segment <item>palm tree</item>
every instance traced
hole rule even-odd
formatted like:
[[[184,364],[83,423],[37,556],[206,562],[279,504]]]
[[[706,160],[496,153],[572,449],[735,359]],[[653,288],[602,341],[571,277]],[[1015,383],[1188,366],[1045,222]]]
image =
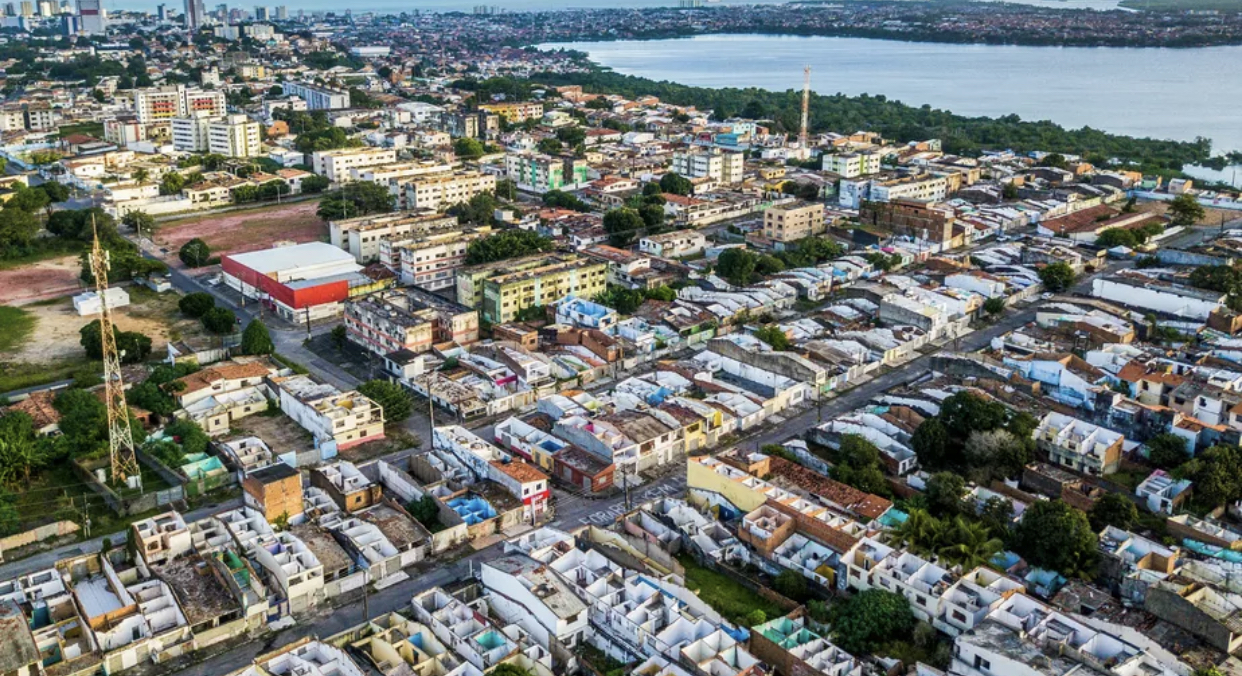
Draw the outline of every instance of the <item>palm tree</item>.
[[[142,183],[146,181],[149,177],[149,171],[144,168],[139,168],[134,172],[133,177],[136,183]]]
[[[924,510],[916,509],[911,510],[906,521],[902,523],[894,533],[898,541],[908,547],[916,553],[928,553],[936,551],[940,547],[946,530],[944,524]]]
[[[945,533],[944,543],[939,550],[940,556],[950,563],[961,566],[964,572],[989,563],[995,555],[1001,552],[1004,546],[1001,540],[992,536],[987,527],[978,522],[969,521],[958,515]]]

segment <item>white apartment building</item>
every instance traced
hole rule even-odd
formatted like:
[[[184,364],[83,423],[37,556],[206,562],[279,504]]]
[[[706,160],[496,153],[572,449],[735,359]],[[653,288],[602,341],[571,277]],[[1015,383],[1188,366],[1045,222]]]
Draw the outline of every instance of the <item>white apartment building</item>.
[[[223,115],[227,109],[224,93],[217,91],[208,91],[195,88],[189,88],[184,85],[169,86],[138,89],[134,91],[134,108],[140,122],[144,124],[167,121],[180,117],[187,117],[200,112],[213,116]]]
[[[357,444],[384,438],[384,420],[382,408],[375,402],[356,391],[342,392],[330,384],[317,382],[309,377],[300,375],[274,380],[278,390],[281,410],[315,437],[318,442],[336,441],[338,449],[344,449]]]
[[[261,156],[262,150],[259,123],[252,121],[245,115],[235,114],[211,121],[208,125],[208,152],[235,158],[244,158]]]
[[[476,195],[485,192],[494,192],[496,185],[495,175],[474,171],[463,171],[449,174],[423,176],[407,181],[400,181],[400,197],[405,208],[412,209],[421,209],[442,210],[460,203],[467,202]]]
[[[205,152],[208,148],[208,126],[212,118],[210,112],[203,111],[190,116],[173,118],[171,122],[172,141],[174,149],[181,152]]]
[[[881,167],[880,154],[869,153],[841,153],[824,155],[822,161],[822,170],[840,175],[843,178],[855,178],[859,176],[874,174],[879,172]]]
[[[457,225],[457,217],[431,212],[377,214],[329,222],[330,242],[350,252],[358,263],[364,264],[380,259],[386,266],[395,271],[397,267],[396,261],[381,257],[383,244],[390,242],[399,242],[431,232],[453,228]]]
[[[1038,426],[1032,434],[1039,449],[1048,455],[1051,462],[1086,474],[1100,475],[1112,473],[1119,469],[1125,438],[1121,433],[1066,415],[1050,411],[1041,420]]]
[[[885,181],[871,181],[869,188],[869,200],[880,202],[889,202],[899,198],[911,199],[925,201],[942,201],[948,196],[948,181],[942,176],[922,175],[920,176],[899,178]]]
[[[744,163],[743,153],[724,151],[714,148],[689,148],[674,152],[671,171],[687,178],[709,178],[717,182],[726,184],[737,183],[743,181]]]
[[[282,86],[283,93],[287,96],[295,96],[305,101],[309,110],[324,110],[349,108],[351,104],[349,92],[300,82],[286,80]]]
[[[669,258],[676,258],[696,256],[703,253],[707,244],[706,236],[701,232],[687,229],[643,237],[639,241],[639,252],[655,256]]]
[[[48,104],[31,104],[26,106],[24,111],[26,127],[31,130],[38,131],[55,129],[57,125],[58,117],[57,113]]]
[[[1062,613],[1024,594],[1014,594],[989,614],[986,620],[970,632],[956,637],[949,673],[959,676],[1046,676],[1054,674],[1107,674],[1111,676],[1172,676],[1189,672],[1190,668],[1168,653],[1154,655],[1151,647],[1137,645],[1131,641],[1144,639],[1133,631],[1127,638],[1097,628],[1097,623]]]
[[[396,159],[396,149],[366,148],[349,148],[312,152],[312,169],[315,173],[325,177],[334,183],[345,183],[353,180],[355,169],[394,163]]]
[[[470,243],[491,234],[491,227],[482,227],[474,229],[429,234],[411,239],[381,243],[381,259],[394,260],[398,263],[391,268],[399,273],[402,284],[413,285],[429,290],[437,290],[455,287],[455,271],[464,265],[466,252]]]

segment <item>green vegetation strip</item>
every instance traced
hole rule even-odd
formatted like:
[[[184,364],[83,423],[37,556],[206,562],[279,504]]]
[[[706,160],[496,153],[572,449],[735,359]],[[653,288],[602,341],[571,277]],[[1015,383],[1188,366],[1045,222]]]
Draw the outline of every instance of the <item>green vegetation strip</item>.
[[[725,575],[701,566],[692,556],[684,554],[678,556],[678,560],[685,570],[686,587],[696,591],[701,599],[731,622],[744,626],[748,626],[755,610],[762,611],[767,619],[783,616],[781,608],[775,603],[764,598],[752,590],[733,579]]]
[[[26,341],[33,330],[36,321],[34,316],[24,309],[8,306],[0,306],[0,352],[9,352],[20,348],[22,344]]]

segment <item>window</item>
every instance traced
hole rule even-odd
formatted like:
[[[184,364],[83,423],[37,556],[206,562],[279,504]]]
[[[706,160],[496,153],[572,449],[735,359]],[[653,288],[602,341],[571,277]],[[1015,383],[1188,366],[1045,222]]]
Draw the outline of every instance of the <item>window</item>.
[[[990,662],[975,654],[974,659],[974,665],[975,669],[986,671],[990,670]]]

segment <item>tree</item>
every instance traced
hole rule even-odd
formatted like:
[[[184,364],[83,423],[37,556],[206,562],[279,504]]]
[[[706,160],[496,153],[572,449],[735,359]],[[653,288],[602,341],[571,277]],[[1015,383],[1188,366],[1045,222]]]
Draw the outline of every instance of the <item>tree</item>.
[[[1062,260],[1044,266],[1038,273],[1041,281],[1047,291],[1054,293],[1060,293],[1069,289],[1075,281],[1076,274],[1071,266]]]
[[[84,390],[72,388],[61,391],[53,401],[53,406],[60,415],[59,428],[62,436],[57,439],[57,443],[69,458],[93,455],[106,447],[107,431],[107,417],[105,404],[96,396]]]
[[[1147,456],[1151,463],[1162,469],[1175,469],[1189,460],[1190,456],[1186,449],[1186,442],[1181,436],[1166,432],[1157,435],[1148,440],[1145,445],[1148,451]]]
[[[786,351],[790,349],[791,345],[787,336],[783,330],[777,325],[767,325],[755,331],[755,337],[771,346],[775,351]]]
[[[183,244],[179,251],[179,258],[187,267],[194,268],[202,267],[208,265],[211,259],[211,249],[207,243],[199,238],[193,238]]]
[[[1168,210],[1172,217],[1172,224],[1180,226],[1191,225],[1204,219],[1206,215],[1205,209],[1192,194],[1184,193],[1169,201]]]
[[[343,188],[324,197],[317,210],[317,215],[324,220],[330,221],[356,217],[370,214],[391,212],[395,205],[395,198],[387,186],[371,181],[359,181],[348,184]]]
[[[345,347],[347,342],[348,336],[347,330],[344,324],[337,324],[330,332],[330,339],[333,345],[338,351],[342,351]]]
[[[467,248],[465,261],[467,265],[473,265],[535,254],[552,250],[555,246],[552,240],[529,230],[513,229],[499,232],[484,238],[471,241]]]
[[[152,347],[152,341],[150,337],[144,334],[136,332],[120,332],[113,326],[113,333],[120,356],[121,363],[128,364],[138,363],[146,359],[150,355]],[[84,349],[88,358],[100,361],[103,357],[103,349],[101,329],[101,322],[97,319],[84,326],[80,330],[80,344]]]
[[[1092,576],[1095,570],[1098,539],[1085,513],[1059,500],[1037,501],[1029,506],[1014,531],[1014,547],[1032,565],[1057,571],[1065,575]]]
[[[542,199],[544,205],[555,208],[560,208],[583,212],[590,212],[590,207],[580,199],[574,195],[560,190],[551,190],[543,194]]]
[[[175,195],[180,193],[186,185],[186,180],[178,171],[168,171],[161,179],[158,192],[162,195]]]
[[[993,536],[984,524],[958,516],[954,518],[944,539],[951,543],[941,548],[938,553],[945,560],[951,564],[960,566],[964,572],[987,564],[1004,549],[1003,541]]]
[[[1000,428],[1004,425],[1008,416],[1008,410],[1003,404],[963,389],[942,401],[939,417],[952,437],[965,440],[973,431],[988,431]]]
[[[1002,537],[1008,534],[1013,524],[1014,512],[1013,503],[1008,499],[998,496],[993,496],[985,502],[979,514],[980,522],[984,524],[992,533]]]
[[[594,302],[611,308],[623,315],[633,314],[646,299],[642,291],[623,288],[619,286],[609,286],[606,290],[594,298]]]
[[[1038,162],[1037,166],[1064,169],[1068,169],[1068,163],[1065,157],[1059,153],[1051,153],[1044,156],[1043,159]]]
[[[45,459],[44,450],[37,437],[32,418],[24,412],[10,412],[0,417],[0,483],[13,484],[19,481],[29,485],[32,473],[41,467]]]
[[[1092,529],[1097,533],[1107,526],[1113,526],[1127,531],[1138,519],[1138,512],[1134,503],[1128,496],[1118,493],[1108,493],[1095,502],[1088,515]]]
[[[301,184],[301,192],[304,194],[317,194],[322,192],[328,188],[331,184],[330,180],[325,177],[317,175],[311,175],[302,179]]]
[[[628,247],[642,234],[645,224],[640,214],[633,209],[622,207],[605,212],[603,219],[603,225],[609,236],[609,243],[616,247]]]
[[[192,318],[200,318],[208,311],[215,307],[215,299],[211,294],[204,292],[192,292],[181,298],[178,302],[178,307],[182,314]]]
[[[865,654],[874,652],[881,646],[897,637],[909,635],[915,624],[915,618],[905,597],[882,589],[874,588],[835,604],[829,610],[835,643],[844,650],[853,654]]]
[[[735,286],[743,286],[749,284],[757,266],[757,256],[745,248],[729,248],[722,252],[717,260],[716,272],[719,276]]]
[[[555,138],[549,137],[540,140],[536,147],[539,152],[546,154],[557,154],[563,149],[563,145],[561,141]]]
[[[122,223],[131,228],[139,235],[144,232],[150,237],[153,232],[155,221],[154,217],[142,211],[134,210],[126,213],[122,218]]]
[[[1180,467],[1175,474],[1180,477],[1192,479],[1194,485],[1194,497],[1197,502],[1209,508],[1213,508],[1242,496],[1242,449],[1236,446],[1218,445],[1207,449],[1191,460]]]
[[[367,381],[358,387],[358,391],[380,405],[383,410],[386,423],[392,424],[398,423],[408,418],[413,411],[414,402],[409,392],[400,385],[386,380],[376,380]]]
[[[1129,248],[1133,248],[1139,244],[1139,242],[1133,231],[1123,228],[1112,228],[1105,231],[1098,236],[1095,243],[1098,246],[1111,249],[1119,246]]]
[[[1004,299],[1000,297],[993,297],[988,299],[984,302],[983,307],[984,311],[990,315],[995,316],[1002,314],[1006,308],[1006,304]]]
[[[773,589],[782,595],[792,600],[801,602],[805,600],[807,596],[807,587],[805,579],[802,575],[791,570],[783,570],[773,581]]]
[[[1006,429],[995,429],[984,431],[975,431],[970,433],[964,446],[964,458],[967,465],[985,471],[988,479],[1002,479],[1017,475],[1031,459],[1031,453],[1026,439],[1018,437]]]
[[[688,179],[674,172],[668,172],[662,176],[659,182],[661,190],[665,193],[685,196],[693,194],[693,183]]]
[[[230,310],[220,307],[213,307],[201,316],[201,321],[205,329],[210,332],[217,335],[224,335],[234,332],[237,321],[235,314]]]
[[[947,430],[939,418],[928,418],[915,431],[911,439],[911,447],[915,451],[921,465],[931,468],[944,467],[948,462],[949,439]]]
[[[44,192],[48,197],[51,203],[58,203],[66,201],[70,196],[70,191],[68,187],[63,184],[56,181],[46,181],[35,188]],[[0,172],[3,172],[4,168],[7,164],[7,160],[0,163]]]
[[[275,347],[268,330],[264,323],[258,319],[254,319],[249,322],[243,333],[240,346],[243,353],[247,355],[272,355],[275,351]]]
[[[493,668],[489,673],[490,676],[532,676],[531,672],[521,667],[511,663],[503,663]]]
[[[460,158],[465,159],[476,159],[484,155],[485,150],[482,144],[478,140],[467,137],[462,137],[453,142],[454,153]]]
[[[193,455],[206,452],[210,442],[210,438],[195,421],[183,418],[175,421],[165,427],[164,434],[180,445],[182,453],[186,455]]]
[[[927,499],[929,510],[932,514],[941,517],[954,516],[962,513],[964,506],[963,502],[966,494],[965,480],[959,475],[951,472],[941,472],[933,475],[927,482],[925,493]]]

